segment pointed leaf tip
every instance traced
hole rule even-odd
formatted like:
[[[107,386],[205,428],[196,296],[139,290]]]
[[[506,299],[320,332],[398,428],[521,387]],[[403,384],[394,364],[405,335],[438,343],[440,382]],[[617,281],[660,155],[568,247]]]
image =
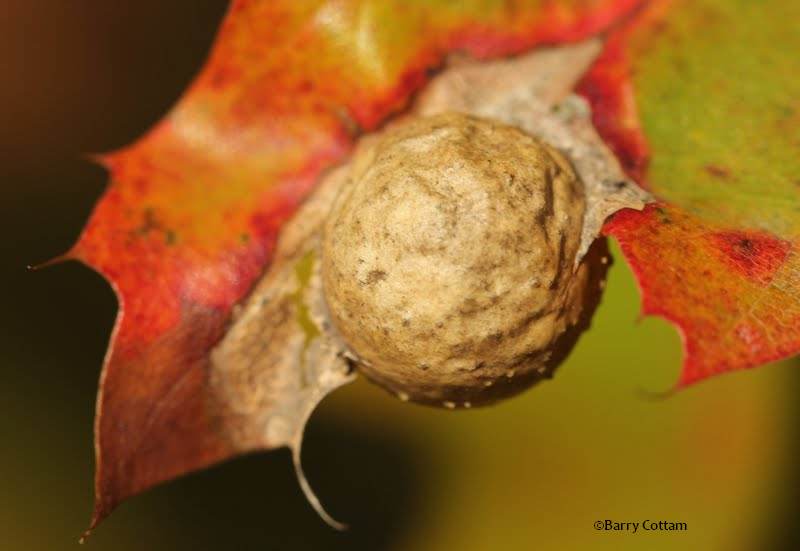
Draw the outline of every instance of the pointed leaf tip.
[[[77,259],[72,250],[66,252],[56,256],[48,260],[35,264],[30,264],[26,266],[26,269],[30,271],[37,271],[63,263],[68,261]]]

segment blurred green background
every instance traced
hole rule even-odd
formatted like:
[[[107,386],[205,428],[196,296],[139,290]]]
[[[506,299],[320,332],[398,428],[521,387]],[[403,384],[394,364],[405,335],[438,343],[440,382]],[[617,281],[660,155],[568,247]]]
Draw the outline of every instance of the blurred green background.
[[[304,461],[311,482],[332,513],[353,526],[348,533],[335,533],[324,525],[302,498],[285,450],[241,458],[160,487],[126,503],[100,527],[87,545],[97,550],[338,549],[398,550],[571,549],[787,550],[800,548],[797,530],[800,498],[795,435],[800,416],[794,397],[800,384],[796,361],[719,377],[666,399],[651,397],[676,381],[681,357],[678,334],[660,319],[638,320],[639,298],[632,276],[615,249],[616,263],[594,325],[553,381],[493,408],[453,413],[404,404],[362,381],[338,392],[317,411],[307,433]],[[91,510],[93,461],[92,424],[97,377],[116,308],[113,294],[100,277],[74,263],[29,273],[24,267],[63,252],[73,242],[105,184],[104,171],[82,160],[83,153],[111,150],[133,140],[163,115],[202,64],[226,4],[223,0],[130,3],[6,0],[0,12],[0,164],[3,309],[0,330],[0,432],[5,446],[0,457],[0,549],[29,551],[74,548]],[[611,533],[594,531],[594,520],[663,520],[687,522],[687,532]]]

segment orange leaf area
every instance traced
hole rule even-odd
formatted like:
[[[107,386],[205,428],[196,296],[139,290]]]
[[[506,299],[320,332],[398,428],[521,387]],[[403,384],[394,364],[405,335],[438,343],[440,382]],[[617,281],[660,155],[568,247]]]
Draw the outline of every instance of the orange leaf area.
[[[798,302],[797,265],[789,258],[795,245],[765,233],[749,231],[723,231],[673,207],[659,205],[650,207],[642,213],[629,210],[619,214],[606,226],[606,231],[617,238],[640,283],[643,295],[643,313],[664,316],[682,330],[686,354],[683,371],[677,386],[683,386],[722,372],[757,365],[794,354],[800,349],[800,306]]]
[[[800,349],[800,265],[798,254],[797,172],[783,159],[765,166],[764,158],[789,159],[797,130],[782,124],[794,111],[795,94],[768,85],[762,94],[742,82],[783,81],[781,63],[793,63],[794,54],[774,54],[784,46],[773,42],[771,34],[780,32],[781,18],[792,21],[776,1],[774,11],[762,6],[752,14],[745,13],[753,5],[718,1],[654,0],[610,36],[604,53],[579,87],[593,105],[595,126],[620,158],[629,174],[665,201],[642,212],[621,211],[606,225],[605,232],[617,238],[637,277],[643,296],[643,313],[661,316],[676,324],[684,339],[685,360],[678,388],[719,373],[756,366],[797,354]],[[734,48],[745,42],[758,60],[760,45],[773,54],[769,64],[753,61]],[[765,71],[758,79],[748,72]],[[756,21],[756,12],[770,21]],[[741,145],[758,141],[753,148]],[[720,159],[739,168],[728,168]]]

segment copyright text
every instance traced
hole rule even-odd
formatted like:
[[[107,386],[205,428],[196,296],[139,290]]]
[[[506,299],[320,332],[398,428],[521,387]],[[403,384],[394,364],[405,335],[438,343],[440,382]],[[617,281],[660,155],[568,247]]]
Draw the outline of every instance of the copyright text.
[[[642,531],[648,532],[657,531],[688,531],[688,526],[686,522],[680,522],[664,520],[656,520],[646,519],[641,521],[631,522],[629,521],[623,522],[606,519],[604,520],[598,520],[594,522],[594,528],[598,531],[606,531],[636,533]]]

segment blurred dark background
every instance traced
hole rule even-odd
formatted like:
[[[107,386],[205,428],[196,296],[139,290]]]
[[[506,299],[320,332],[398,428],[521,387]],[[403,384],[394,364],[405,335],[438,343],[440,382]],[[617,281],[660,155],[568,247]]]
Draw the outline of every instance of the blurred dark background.
[[[634,328],[638,301],[630,274],[619,260],[596,325],[555,382],[561,386],[535,391],[498,408],[456,416],[402,404],[361,383],[338,394],[315,415],[306,438],[305,465],[314,486],[334,514],[354,526],[348,533],[334,533],[317,518],[300,493],[286,451],[246,457],[157,488],[121,507],[87,544],[96,549],[477,549],[530,548],[534,541],[543,549],[796,549],[799,495],[794,432],[799,423],[797,367],[785,364],[725,377],[666,401],[643,400],[635,388],[665,389],[675,377],[680,356],[677,337],[665,323],[651,319]],[[226,1],[119,2],[6,0],[0,8],[0,231],[3,301],[0,330],[0,429],[4,444],[0,465],[0,547],[11,550],[72,549],[89,518],[92,496],[92,426],[97,378],[116,310],[114,294],[99,276],[72,262],[32,273],[25,269],[70,248],[105,186],[105,171],[83,159],[84,154],[112,150],[134,140],[168,111],[201,66],[226,7]],[[690,533],[649,538],[593,533],[589,520],[611,516],[666,516],[690,522]],[[601,472],[609,479],[594,486],[581,484],[582,476],[592,479]],[[550,516],[545,529],[531,520]]]

